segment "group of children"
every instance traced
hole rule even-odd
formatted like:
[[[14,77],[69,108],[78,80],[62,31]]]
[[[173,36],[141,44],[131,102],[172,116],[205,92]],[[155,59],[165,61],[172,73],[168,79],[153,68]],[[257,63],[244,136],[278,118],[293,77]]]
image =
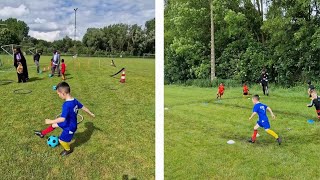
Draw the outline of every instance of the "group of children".
[[[258,120],[255,126],[254,125],[253,133],[251,137],[248,141],[248,142],[253,143],[255,143],[258,132],[258,128],[260,127],[264,128],[266,132],[275,138],[279,145],[283,142],[280,136],[270,129],[270,125],[269,120],[267,115],[267,111],[269,111],[273,119],[275,116],[272,111],[271,108],[266,105],[261,103],[259,95],[255,95],[252,97],[252,101],[254,105],[252,112],[253,112],[249,119],[250,120],[256,115],[258,115]],[[309,107],[315,106],[316,111],[318,119],[319,121],[320,119],[320,96],[317,95],[314,85],[311,84],[311,81],[308,81],[308,93],[310,100],[311,98],[311,103],[306,106]],[[222,97],[224,93],[225,88],[223,83],[220,83],[217,93],[217,99]],[[249,95],[249,89],[246,83],[244,83],[243,86],[243,95],[245,96]]]
[[[221,83],[220,84],[218,87],[217,95],[217,99],[221,99],[224,93],[225,89],[224,85],[225,84]],[[243,96],[245,96],[249,95],[249,88],[245,82],[243,85]]]

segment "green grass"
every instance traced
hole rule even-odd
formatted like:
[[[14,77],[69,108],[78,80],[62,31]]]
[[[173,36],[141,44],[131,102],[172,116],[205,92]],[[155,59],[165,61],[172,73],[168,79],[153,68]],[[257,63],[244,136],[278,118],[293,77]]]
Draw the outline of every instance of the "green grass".
[[[306,104],[310,102],[306,94],[306,87],[299,87],[291,89],[270,89],[271,96],[262,96],[261,101],[272,108],[276,116],[276,120],[270,120],[271,129],[283,137],[283,143],[280,147],[271,135],[267,134],[263,129],[259,129],[260,136],[255,144],[251,144],[246,141],[251,137],[257,117],[250,121],[248,119],[252,112],[253,103],[250,99],[242,97],[242,88],[226,88],[225,94],[220,102],[215,99],[217,88],[206,88],[171,86],[165,86],[165,108],[169,108],[165,112],[165,179],[316,179],[320,178],[319,160],[320,138],[320,123],[308,124],[307,119],[316,119],[315,108],[307,108]],[[260,87],[256,86],[250,89],[252,93],[261,93]],[[227,141],[233,139],[236,143],[232,145],[227,144]]]
[[[52,119],[61,112],[62,101],[51,87],[60,82],[61,78],[56,77],[48,78],[49,71],[37,74],[31,56],[27,57],[28,61],[30,82],[18,84],[16,74],[12,67],[12,57],[0,55],[4,64],[0,69],[0,111],[1,117],[0,128],[1,148],[0,146],[1,179],[121,179],[125,176],[129,179],[154,179],[155,163],[154,141],[155,101],[154,95],[155,87],[155,80],[154,59],[114,59],[117,67],[110,66],[111,59],[105,58],[79,58],[73,61],[71,57],[65,57],[67,68],[67,82],[71,85],[71,94],[97,115],[94,120],[82,111],[78,111],[84,116],[84,120],[79,126],[71,145],[75,149],[73,153],[66,157],[60,157],[59,153],[63,150],[61,146],[51,149],[46,143],[46,138],[41,139],[33,134],[33,130],[38,130],[48,127],[43,123],[46,118]],[[126,84],[119,84],[120,74],[114,78],[109,77],[123,67],[126,67]],[[41,69],[48,66],[51,57],[43,56],[40,61]],[[16,89],[30,89],[33,93],[24,95],[12,93]],[[62,130],[56,129],[51,135],[59,135]],[[4,83],[4,80],[13,80],[13,83]]]

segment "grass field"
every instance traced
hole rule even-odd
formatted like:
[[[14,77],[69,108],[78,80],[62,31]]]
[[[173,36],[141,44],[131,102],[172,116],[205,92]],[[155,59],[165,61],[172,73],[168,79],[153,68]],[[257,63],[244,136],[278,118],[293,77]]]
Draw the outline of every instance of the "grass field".
[[[30,81],[23,84],[17,84],[17,76],[12,66],[12,57],[0,55],[0,59],[5,63],[0,69],[0,120],[0,136],[1,140],[0,155],[0,165],[1,179],[127,179],[154,179],[155,163],[154,141],[155,107],[155,80],[154,59],[114,59],[117,67],[110,66],[111,59],[105,58],[78,58],[74,60],[70,57],[60,57],[65,59],[67,67],[67,81],[70,85],[72,95],[80,101],[97,116],[94,120],[82,111],[78,112],[84,116],[84,120],[79,126],[71,145],[74,149],[73,153],[66,157],[59,157],[63,147],[51,148],[45,143],[47,138],[41,139],[33,134],[33,131],[45,128],[44,120],[48,118],[52,119],[61,112],[62,101],[51,87],[60,82],[61,78],[56,77],[48,78],[49,71],[37,74],[31,56],[27,56]],[[113,78],[109,77],[123,67],[126,67],[126,84],[119,84],[121,74]],[[41,70],[49,65],[50,57],[42,56],[40,62]],[[32,93],[23,95],[12,93],[17,89],[32,90]],[[57,129],[50,135],[59,135],[61,130]],[[12,84],[4,80],[13,80]]]
[[[226,88],[225,95],[220,102],[215,99],[217,89],[175,86],[167,85],[165,90],[165,179],[316,179],[320,178],[319,160],[320,140],[320,123],[308,124],[307,119],[316,120],[315,107],[307,108],[306,106],[310,101],[306,94],[306,87],[299,87],[291,89],[270,89],[270,97],[262,96],[261,101],[272,108],[276,116],[276,120],[270,120],[271,128],[283,138],[283,144],[279,146],[273,137],[260,128],[259,132],[260,136],[255,144],[251,144],[246,141],[251,137],[257,118],[249,121],[253,105],[250,99],[242,97],[242,88]],[[251,93],[261,93],[260,87],[256,86],[251,89]],[[235,144],[231,145],[227,144],[227,140],[234,140]]]

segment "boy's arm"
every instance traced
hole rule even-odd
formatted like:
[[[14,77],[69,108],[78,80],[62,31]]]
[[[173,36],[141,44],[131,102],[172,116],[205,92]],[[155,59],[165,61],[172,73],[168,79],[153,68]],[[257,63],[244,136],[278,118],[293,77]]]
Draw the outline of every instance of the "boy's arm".
[[[250,120],[258,113],[254,112],[253,112],[249,119]]]
[[[63,122],[65,121],[65,118],[61,117],[58,118],[54,120],[47,119],[45,120],[45,124],[53,124]]]
[[[313,100],[311,100],[310,104],[306,105],[309,107],[312,107],[313,105]]]
[[[90,116],[95,117],[95,116],[89,109],[84,106],[81,108],[81,109],[90,115]]]
[[[272,111],[270,107],[267,107],[267,109],[271,114],[272,118],[275,119],[275,116]]]

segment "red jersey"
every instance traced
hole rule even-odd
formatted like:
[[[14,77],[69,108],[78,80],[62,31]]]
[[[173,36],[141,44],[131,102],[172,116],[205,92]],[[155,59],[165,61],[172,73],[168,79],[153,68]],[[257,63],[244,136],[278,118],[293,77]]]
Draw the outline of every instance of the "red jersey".
[[[61,73],[64,74],[65,73],[66,67],[65,63],[62,63],[61,66]]]
[[[244,85],[243,87],[243,91],[244,93],[248,93],[249,90],[247,85]]]
[[[225,90],[223,85],[219,85],[218,89],[220,93],[221,92],[225,92],[223,91]]]

